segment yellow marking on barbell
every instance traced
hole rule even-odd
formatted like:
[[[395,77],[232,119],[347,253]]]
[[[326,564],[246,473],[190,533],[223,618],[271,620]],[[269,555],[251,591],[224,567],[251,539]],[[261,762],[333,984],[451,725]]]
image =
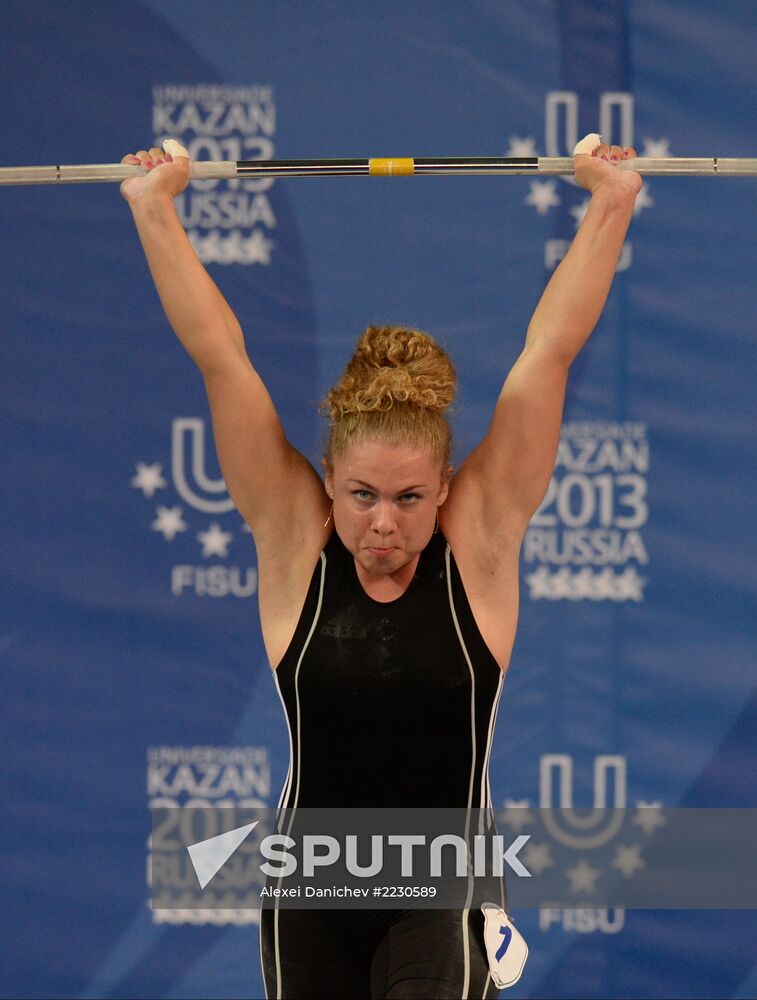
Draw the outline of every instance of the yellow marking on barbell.
[[[408,176],[414,174],[414,159],[410,158],[371,158],[369,161],[369,174],[373,176],[386,176],[403,175]]]

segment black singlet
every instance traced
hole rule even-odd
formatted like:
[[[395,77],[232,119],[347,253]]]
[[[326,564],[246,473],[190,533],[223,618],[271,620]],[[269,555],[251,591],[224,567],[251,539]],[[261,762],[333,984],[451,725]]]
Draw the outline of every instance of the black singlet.
[[[278,806],[295,814],[298,808],[445,807],[491,809],[488,766],[504,675],[483,640],[471,612],[451,550],[441,533],[434,534],[419,558],[414,576],[404,595],[386,604],[368,597],[357,576],[354,558],[333,532],[316,565],[292,642],[274,674],[290,731],[290,766]],[[262,909],[259,949],[268,999],[273,1000],[388,998],[494,998],[499,994],[490,976],[484,942],[484,923],[477,901],[459,910],[350,910]],[[489,897],[505,905],[504,880]]]
[[[354,558],[334,531],[316,565],[294,637],[275,674],[290,729],[290,768],[278,806],[290,809],[309,807],[490,807],[488,767],[503,674],[476,626],[450,547],[439,531],[420,554],[414,577],[400,598],[384,604],[367,595],[358,578]]]

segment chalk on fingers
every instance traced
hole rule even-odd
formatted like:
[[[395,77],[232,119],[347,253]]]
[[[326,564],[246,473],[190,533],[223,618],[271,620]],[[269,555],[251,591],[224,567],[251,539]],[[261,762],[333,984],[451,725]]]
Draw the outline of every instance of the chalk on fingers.
[[[598,134],[594,133],[590,133],[580,140],[576,145],[574,151],[574,155],[581,154],[591,155],[601,145],[602,137]]]
[[[168,138],[164,141],[162,145],[165,152],[173,157],[180,156],[189,158],[189,154],[185,147],[178,142],[177,140]]]

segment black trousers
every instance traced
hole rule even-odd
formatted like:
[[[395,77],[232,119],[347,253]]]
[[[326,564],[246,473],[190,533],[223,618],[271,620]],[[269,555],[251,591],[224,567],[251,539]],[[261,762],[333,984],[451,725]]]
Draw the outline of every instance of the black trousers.
[[[261,911],[261,955],[267,1000],[309,1000],[316,997],[331,1000],[397,1000],[495,998],[500,995],[489,974],[483,938],[484,919],[479,907],[468,910],[327,910],[265,909]]]

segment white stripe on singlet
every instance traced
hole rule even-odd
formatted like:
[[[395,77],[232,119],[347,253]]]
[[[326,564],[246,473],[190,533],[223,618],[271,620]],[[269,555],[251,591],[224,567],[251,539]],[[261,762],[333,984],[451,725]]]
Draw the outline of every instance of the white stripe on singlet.
[[[489,774],[489,767],[492,747],[501,694],[504,684],[505,672],[500,669],[500,679],[496,695],[493,704],[492,716],[490,718],[490,723],[488,737],[488,748],[484,768],[486,787],[486,804],[488,809],[492,809],[492,801]],[[500,905],[505,909],[505,904],[504,881],[500,878]]]
[[[504,671],[500,670],[500,678],[496,694],[492,706],[487,741],[487,751],[483,767],[482,778],[482,798],[485,802],[487,810],[492,808],[491,791],[489,781],[489,766],[499,704],[505,676]],[[488,971],[481,1000],[485,1000],[491,976]],[[500,880],[500,905],[505,908],[504,889],[502,880]]]
[[[474,778],[476,759],[475,694],[475,676],[470,658],[460,627],[456,611],[452,591],[451,550],[448,542],[445,552],[445,561],[449,606],[458,639],[469,670],[471,681],[471,752],[472,756],[467,809],[472,808]],[[470,982],[470,948],[468,918],[473,886],[469,872],[466,903],[462,913],[461,924],[464,960],[464,974],[462,992],[462,1000],[467,1000]],[[466,844],[469,840],[469,825],[470,819],[469,814],[466,823],[465,836]]]
[[[492,703],[487,739],[487,749],[483,766],[481,778],[481,799],[485,808],[490,808],[492,804],[491,799],[491,792],[489,782],[489,765],[501,692],[502,692],[505,673],[500,669],[500,678],[496,693]]]
[[[300,703],[298,681],[300,668],[320,615],[324,589],[327,560],[324,552],[321,552],[321,572],[318,601],[312,623],[300,654],[295,672],[295,690],[297,745],[297,783],[287,835],[292,824],[299,794],[302,755],[300,737]],[[274,671],[274,675],[289,729],[290,745],[290,763],[284,789],[279,800],[279,808],[286,807],[290,795],[293,771],[293,750],[292,733],[286,708]],[[281,968],[278,925],[279,907],[277,898],[274,909],[274,943],[276,974],[276,1000],[281,1000]]]
[[[288,768],[285,781],[277,805],[277,813],[281,810],[283,802],[288,793],[293,771],[292,764],[294,751],[293,746],[292,733],[288,715],[283,697],[278,680],[278,669],[273,672],[274,680],[279,697],[281,701],[288,730],[290,754]]]

